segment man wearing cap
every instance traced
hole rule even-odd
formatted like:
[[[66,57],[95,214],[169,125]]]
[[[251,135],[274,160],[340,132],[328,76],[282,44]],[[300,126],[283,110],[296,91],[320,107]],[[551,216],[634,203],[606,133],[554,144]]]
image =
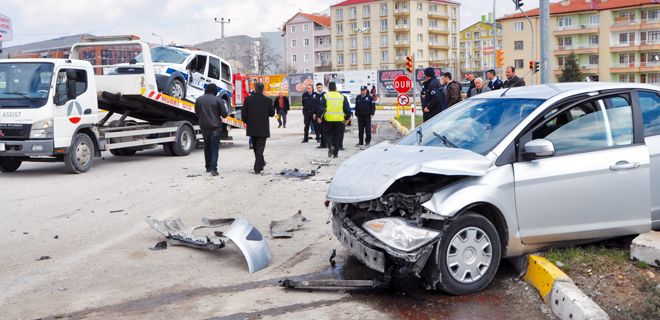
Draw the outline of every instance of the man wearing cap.
[[[329,92],[326,93],[324,97],[324,102],[320,106],[317,118],[318,123],[323,123],[323,137],[326,141],[326,145],[328,146],[328,156],[331,157],[337,158],[340,149],[342,136],[341,134],[345,129],[344,125],[351,116],[350,105],[346,97],[337,91],[337,87],[335,82],[330,82],[328,86]]]
[[[423,114],[423,121],[425,122],[440,112],[447,108],[446,104],[446,100],[444,96],[444,92],[439,80],[435,77],[435,68],[429,67],[424,70],[425,79],[423,83],[423,93],[422,91],[423,98],[422,102]]]
[[[375,102],[373,98],[370,94],[367,86],[362,86],[360,95],[356,97],[355,102],[355,114],[358,120],[359,136],[359,143],[356,145],[359,146],[365,144],[368,146],[371,140],[371,119],[375,113]],[[364,138],[366,130],[366,140]]]

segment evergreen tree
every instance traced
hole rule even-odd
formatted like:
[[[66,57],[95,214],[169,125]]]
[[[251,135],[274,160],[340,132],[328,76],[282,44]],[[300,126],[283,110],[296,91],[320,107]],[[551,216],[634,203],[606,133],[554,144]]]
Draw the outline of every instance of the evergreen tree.
[[[581,71],[577,58],[573,52],[567,57],[565,59],[563,68],[562,73],[559,78],[559,82],[578,82],[583,81],[584,77]]]

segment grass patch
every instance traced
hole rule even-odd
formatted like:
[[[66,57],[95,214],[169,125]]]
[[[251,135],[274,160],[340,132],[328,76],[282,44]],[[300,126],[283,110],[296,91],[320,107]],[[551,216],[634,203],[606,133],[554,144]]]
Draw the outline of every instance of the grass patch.
[[[583,246],[578,246],[563,248],[553,248],[544,253],[547,259],[554,263],[560,262],[564,265],[563,269],[569,271],[576,266],[585,265],[597,272],[608,272],[616,266],[624,263],[629,260],[629,250],[623,248],[611,247],[604,245],[587,245]]]
[[[408,115],[404,116],[400,116],[399,118],[395,118],[396,120],[400,122],[401,125],[405,127],[410,129],[410,120],[411,118],[408,112]],[[416,116],[415,119],[415,127],[417,127],[421,125],[423,121],[423,117],[421,116]]]

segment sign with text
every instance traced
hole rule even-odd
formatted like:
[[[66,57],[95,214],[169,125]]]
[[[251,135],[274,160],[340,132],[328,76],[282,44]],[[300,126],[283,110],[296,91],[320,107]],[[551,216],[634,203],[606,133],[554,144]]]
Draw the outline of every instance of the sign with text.
[[[12,40],[13,36],[12,29],[12,22],[10,18],[2,14],[0,14],[0,41],[8,41]]]
[[[394,90],[395,90],[399,93],[404,94],[408,92],[412,89],[413,85],[412,81],[408,76],[404,75],[399,75],[394,79],[393,84]]]
[[[288,87],[289,96],[301,96],[306,90],[307,86],[311,85],[313,91],[315,91],[313,77],[313,73],[297,73],[293,74],[288,74],[288,83],[289,89]]]

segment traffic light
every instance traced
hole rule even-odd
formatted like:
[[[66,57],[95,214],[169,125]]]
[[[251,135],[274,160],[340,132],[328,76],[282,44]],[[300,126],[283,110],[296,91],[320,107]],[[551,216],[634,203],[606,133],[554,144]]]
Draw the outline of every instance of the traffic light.
[[[540,62],[536,61],[534,63],[534,73],[540,72],[539,71],[539,63]]]
[[[504,65],[503,58],[504,60],[503,54],[503,50],[499,49],[496,52],[496,67],[500,68],[504,66]]]
[[[524,4],[522,0],[513,0],[515,6],[515,10],[519,10]]]
[[[535,61],[531,60],[529,62],[529,69],[532,70],[534,69],[534,62]]]
[[[406,71],[410,73],[414,72],[413,71],[413,59],[412,55],[408,55],[407,57],[406,55]]]

